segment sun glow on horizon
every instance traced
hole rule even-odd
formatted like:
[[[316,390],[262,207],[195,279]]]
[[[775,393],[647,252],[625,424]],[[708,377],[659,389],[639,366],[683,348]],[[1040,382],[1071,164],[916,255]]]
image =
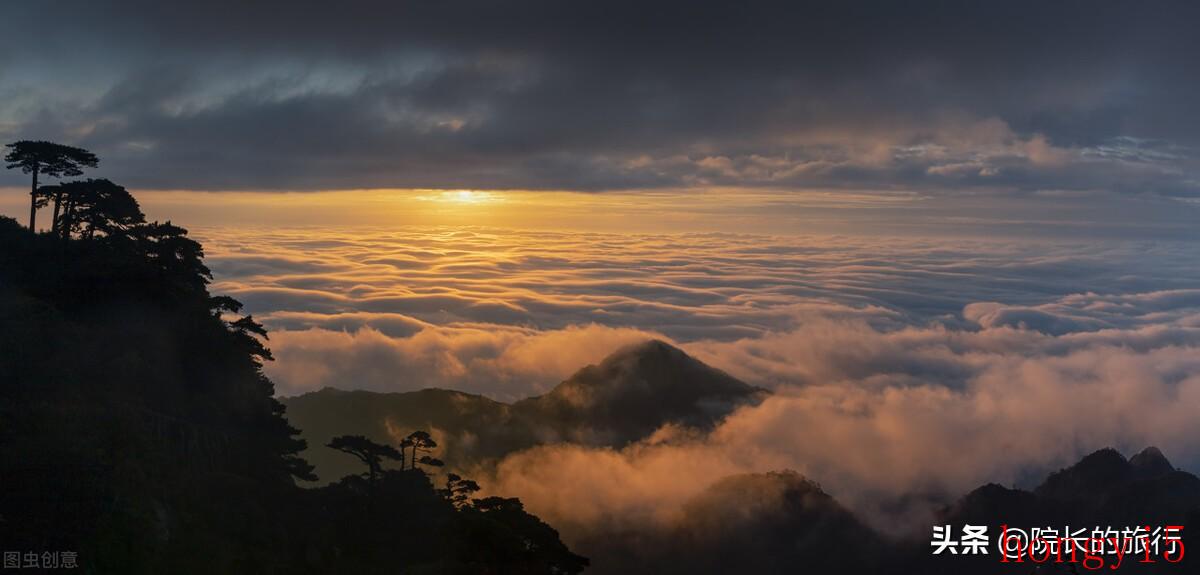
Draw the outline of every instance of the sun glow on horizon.
[[[1195,224],[1191,211],[1179,209],[1181,202],[1149,199],[1113,200],[1103,209],[1072,196],[1050,195],[1027,197],[951,197],[911,190],[771,190],[728,188],[586,192],[543,190],[427,188],[308,191],[244,191],[138,190],[134,191],[149,220],[170,220],[185,227],[237,226],[264,229],[276,227],[311,226],[336,228],[426,226],[473,226],[589,232],[670,233],[675,232],[723,232],[790,235],[818,233],[903,236],[925,235],[1033,237],[1108,236],[1117,228],[1133,237],[1190,239]],[[27,219],[29,191],[24,188],[0,187],[0,215]],[[1153,222],[1144,226],[1130,225],[1126,214],[1140,214],[1134,221]]]
[[[501,201],[500,195],[493,193],[484,191],[470,190],[444,190],[432,195],[426,195],[418,196],[417,199],[428,201],[432,201],[446,203],[469,204],[483,204]]]

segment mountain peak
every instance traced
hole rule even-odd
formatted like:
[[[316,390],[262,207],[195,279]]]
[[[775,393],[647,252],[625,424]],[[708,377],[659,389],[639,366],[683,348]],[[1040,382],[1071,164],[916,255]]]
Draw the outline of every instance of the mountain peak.
[[[537,445],[564,441],[616,448],[648,437],[667,424],[708,430],[739,406],[760,401],[766,393],[692,357],[675,346],[659,340],[649,340],[617,349],[602,361],[579,370],[548,393],[509,404],[458,391],[435,389],[389,393],[346,391],[329,388],[283,399],[290,422],[304,430],[304,437],[311,446],[323,446],[332,436],[348,434],[362,435],[384,444],[393,441],[393,430],[436,429],[442,434],[437,438],[449,455],[446,464],[467,467]],[[331,449],[310,449],[305,455],[319,467],[322,477],[340,477],[353,470],[358,463]]]
[[[599,363],[584,367],[544,396],[518,402],[522,406],[563,421],[571,421],[589,428],[609,430],[615,436],[606,440],[621,444],[647,435],[665,423],[677,423],[692,427],[709,428],[739,405],[759,400],[764,392],[690,356],[682,350],[661,340],[650,340],[619,348]]]
[[[653,339],[619,348],[597,364],[583,368],[559,385],[550,395],[580,387],[588,387],[593,395],[604,392],[599,387],[616,394],[692,396],[727,395],[737,396],[755,393],[758,389],[735,378],[692,357],[682,350],[661,340]]]
[[[631,359],[672,358],[691,358],[684,351],[660,339],[650,339],[641,342],[627,345],[617,349],[606,357],[603,362],[627,360]]]
[[[1142,477],[1154,477],[1174,471],[1174,467],[1160,450],[1156,447],[1150,446],[1132,457],[1129,461],[1137,474]]]
[[[1076,464],[1049,475],[1045,481],[1034,491],[1040,495],[1069,499],[1077,497],[1081,494],[1102,492],[1126,480],[1132,470],[1129,461],[1119,452],[1112,448],[1104,448],[1085,456]]]

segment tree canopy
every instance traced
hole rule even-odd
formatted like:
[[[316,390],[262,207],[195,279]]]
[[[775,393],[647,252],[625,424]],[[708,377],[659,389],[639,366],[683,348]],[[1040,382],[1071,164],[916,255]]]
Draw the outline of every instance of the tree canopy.
[[[403,457],[401,453],[393,447],[376,443],[359,434],[353,436],[341,436],[333,438],[327,446],[354,456],[361,460],[368,468],[367,472],[369,479],[376,480],[383,473],[383,459],[402,461]]]
[[[5,157],[8,169],[20,168],[23,173],[38,173],[53,177],[74,176],[81,175],[83,167],[97,167],[98,159],[93,153],[81,148],[44,141],[36,141],[22,140],[5,145],[9,149]]]
[[[93,153],[81,148],[45,141],[22,140],[5,145],[10,150],[5,154],[6,169],[20,169],[23,173],[32,174],[29,231],[36,232],[36,210],[46,204],[46,198],[39,194],[38,177],[44,175],[57,178],[82,175],[82,168],[96,168],[99,160]]]
[[[145,218],[136,200],[125,188],[105,179],[89,179],[68,182],[55,186],[43,186],[42,193],[47,197],[53,197],[57,205],[62,204],[61,214],[56,211],[53,230],[65,237],[74,234],[91,238],[97,235],[126,235],[137,225],[145,223]]]

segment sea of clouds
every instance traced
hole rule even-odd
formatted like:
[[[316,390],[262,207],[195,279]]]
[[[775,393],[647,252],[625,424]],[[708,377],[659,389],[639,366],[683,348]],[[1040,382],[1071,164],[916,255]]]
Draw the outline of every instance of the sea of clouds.
[[[1128,453],[1156,444],[1178,465],[1196,471],[1200,455],[1200,251],[1190,242],[1144,241],[1091,242],[698,234],[644,235],[465,229],[344,230],[290,229],[250,232],[198,229],[216,277],[214,291],[234,296],[271,329],[271,346],[278,360],[267,367],[281,394],[297,394],[325,386],[392,391],[443,386],[509,400],[543,392],[585,364],[596,362],[621,345],[652,337],[669,340],[705,362],[777,393],[760,405],[739,410],[708,436],[664,428],[654,438],[619,450],[566,446],[540,448],[510,456],[487,479],[489,490],[516,495],[570,536],[598,526],[670,522],[686,500],[731,473],[792,468],[818,481],[842,501],[880,525],[898,527],[938,503],[986,482],[1025,485],[1095,449],[1111,445]]]

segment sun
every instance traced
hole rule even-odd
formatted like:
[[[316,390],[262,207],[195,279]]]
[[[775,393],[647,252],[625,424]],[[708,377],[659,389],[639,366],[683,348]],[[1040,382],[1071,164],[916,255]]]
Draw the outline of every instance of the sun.
[[[461,204],[480,204],[492,202],[496,199],[493,193],[471,190],[448,190],[440,193],[436,198],[438,201]]]

